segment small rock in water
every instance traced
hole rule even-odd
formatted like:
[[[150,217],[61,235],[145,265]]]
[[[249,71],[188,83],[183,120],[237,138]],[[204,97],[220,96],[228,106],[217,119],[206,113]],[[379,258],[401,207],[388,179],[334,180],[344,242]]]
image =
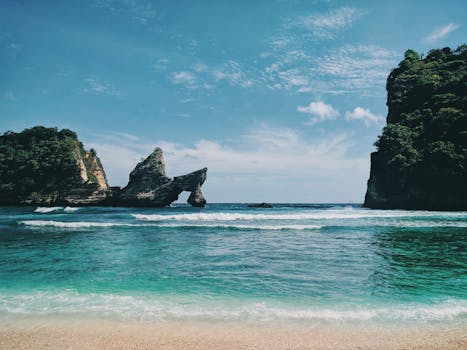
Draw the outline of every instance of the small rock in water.
[[[248,205],[248,207],[257,208],[273,208],[273,205],[268,203],[262,202],[264,203],[256,204],[252,204]]]

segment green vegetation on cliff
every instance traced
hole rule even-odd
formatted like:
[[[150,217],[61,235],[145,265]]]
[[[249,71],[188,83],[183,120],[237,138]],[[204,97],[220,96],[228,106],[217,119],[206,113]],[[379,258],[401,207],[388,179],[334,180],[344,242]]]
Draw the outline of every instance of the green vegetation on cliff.
[[[0,136],[0,202],[16,202],[26,199],[36,202],[40,202],[44,196],[59,195],[68,191],[74,187],[83,183],[82,170],[79,163],[80,158],[82,160],[86,169],[91,169],[90,165],[85,163],[90,161],[85,157],[86,153],[76,134],[68,129],[58,131],[57,128],[49,128],[38,126],[17,133],[9,131]],[[90,182],[96,182],[91,171],[88,171]]]
[[[369,207],[387,207],[440,209],[463,208],[467,201],[467,45],[462,45],[454,51],[448,48],[431,50],[424,59],[416,51],[408,50],[397,68],[392,71],[387,80],[388,104],[387,125],[376,143],[377,152],[372,155],[372,166],[365,203]]]

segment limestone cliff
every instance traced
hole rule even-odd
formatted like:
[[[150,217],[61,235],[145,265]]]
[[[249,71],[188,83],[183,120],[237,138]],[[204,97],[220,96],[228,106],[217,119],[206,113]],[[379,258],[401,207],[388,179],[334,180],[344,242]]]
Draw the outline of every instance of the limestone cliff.
[[[397,68],[392,71],[387,80],[388,105],[387,125],[376,143],[377,151],[371,154],[371,166],[364,206],[371,208],[392,208],[442,210],[467,210],[467,46],[463,45],[453,52],[448,48],[433,50],[424,58],[414,51],[408,50]]]

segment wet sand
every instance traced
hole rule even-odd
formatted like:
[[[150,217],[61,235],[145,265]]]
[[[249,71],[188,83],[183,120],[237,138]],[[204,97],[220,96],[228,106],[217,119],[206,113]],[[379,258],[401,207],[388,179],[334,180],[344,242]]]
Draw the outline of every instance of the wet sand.
[[[0,321],[0,349],[75,349],[79,350],[110,349],[201,349],[205,350],[216,349],[228,350],[239,349],[259,350],[300,349],[467,349],[467,328],[465,324],[449,325],[435,325],[385,326],[370,324],[322,325],[300,324],[294,323],[270,324],[231,322],[165,322],[149,324],[132,322],[127,323],[106,320],[40,319],[15,321]]]

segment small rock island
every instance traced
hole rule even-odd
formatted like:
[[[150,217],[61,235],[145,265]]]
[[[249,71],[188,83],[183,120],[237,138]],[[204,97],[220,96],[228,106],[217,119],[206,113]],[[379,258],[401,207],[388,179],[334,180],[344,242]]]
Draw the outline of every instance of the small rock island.
[[[369,208],[390,209],[463,210],[467,210],[467,45],[462,45],[453,51],[449,48],[430,50],[424,59],[414,50],[405,51],[405,57],[387,78],[387,104],[388,108],[387,125],[376,143],[377,151],[371,154],[371,168],[364,206]]]
[[[104,169],[94,149],[86,151],[74,132],[70,130],[37,126],[19,133],[7,132],[0,136],[0,205],[29,205],[52,206],[58,205],[79,206],[94,205],[162,207],[170,205],[184,191],[191,192],[187,202],[196,207],[204,207],[206,202],[200,189],[207,177],[207,167],[172,179],[166,176],[165,163],[162,150],[158,147],[131,172],[128,184],[123,188],[109,186]]]

